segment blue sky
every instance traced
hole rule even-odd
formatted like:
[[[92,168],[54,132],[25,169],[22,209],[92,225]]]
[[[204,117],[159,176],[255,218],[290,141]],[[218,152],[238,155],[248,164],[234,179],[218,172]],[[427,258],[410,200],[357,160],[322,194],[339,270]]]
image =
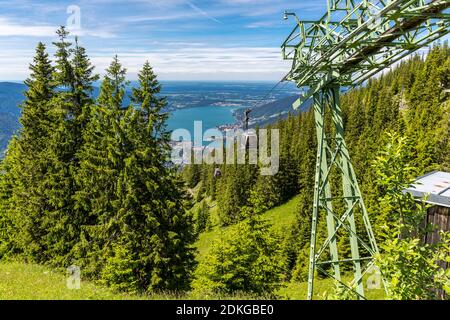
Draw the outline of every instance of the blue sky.
[[[55,40],[54,30],[60,25],[72,24],[77,21],[70,6],[77,6],[80,10],[80,26],[71,29],[77,34],[97,68],[97,72],[101,74],[110,62],[113,55],[117,54],[127,69],[130,80],[136,79],[136,74],[145,60],[149,60],[162,80],[279,80],[289,69],[289,63],[281,59],[280,46],[293,26],[293,20],[284,21],[282,17],[284,10],[295,11],[302,19],[319,18],[325,10],[326,0],[120,0],[43,1],[21,0],[0,0],[0,80],[21,80],[27,77],[28,71],[27,67],[32,58],[37,41],[47,43],[50,54],[54,51],[50,43]]]

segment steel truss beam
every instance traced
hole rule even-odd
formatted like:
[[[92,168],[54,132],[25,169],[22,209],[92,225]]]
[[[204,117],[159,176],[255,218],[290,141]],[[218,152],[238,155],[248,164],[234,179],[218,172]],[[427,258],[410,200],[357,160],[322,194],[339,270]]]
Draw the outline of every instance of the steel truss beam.
[[[386,68],[415,51],[427,45],[450,32],[450,15],[447,11],[450,6],[450,0],[370,0],[358,1],[328,0],[328,11],[319,21],[301,21],[297,19],[297,24],[282,46],[283,57],[287,60],[292,60],[292,67],[285,79],[297,82],[299,87],[312,86],[320,82],[331,70],[340,73],[338,80],[341,86],[354,86],[362,83],[372,76]],[[300,104],[312,96],[304,95],[297,104]]]

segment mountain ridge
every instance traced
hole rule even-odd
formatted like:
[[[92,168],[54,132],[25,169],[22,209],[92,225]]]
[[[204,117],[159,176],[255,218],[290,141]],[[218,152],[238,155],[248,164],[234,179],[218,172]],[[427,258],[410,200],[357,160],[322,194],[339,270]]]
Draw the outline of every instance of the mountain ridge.
[[[311,100],[308,100],[302,104],[299,108],[295,110],[292,108],[292,104],[298,99],[299,95],[293,95],[284,98],[275,100],[270,102],[259,105],[255,107],[251,108],[249,123],[249,127],[262,126],[268,125],[279,120],[282,120],[287,118],[289,114],[293,115],[305,112],[309,110],[312,104]],[[244,116],[245,108],[234,111],[234,115],[239,122],[243,122]]]

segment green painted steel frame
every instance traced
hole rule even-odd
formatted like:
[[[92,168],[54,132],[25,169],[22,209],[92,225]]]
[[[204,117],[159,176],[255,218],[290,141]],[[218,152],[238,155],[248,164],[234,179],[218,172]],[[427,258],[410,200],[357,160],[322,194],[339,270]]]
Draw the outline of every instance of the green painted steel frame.
[[[364,300],[364,290],[362,280],[363,276],[373,264],[373,256],[378,250],[372,229],[346,145],[344,138],[344,130],[339,98],[339,84],[332,82],[326,85],[314,94],[314,100],[313,104],[318,145],[317,152],[313,210],[311,234],[308,285],[308,300],[313,298],[314,275],[317,269],[328,274],[350,290],[354,290],[360,298]],[[349,236],[350,240],[351,259],[339,259],[337,245],[338,232],[341,228],[345,230]],[[341,281],[341,263],[353,262],[355,274],[351,287]],[[326,218],[328,238],[317,248],[317,227],[320,214],[324,214]],[[329,178],[332,169],[337,168],[342,180],[342,192],[332,194]],[[327,137],[325,130],[325,113],[326,107],[330,110],[334,127],[334,137]],[[362,239],[356,228],[355,217],[356,213],[360,214],[366,231],[368,240]],[[334,200],[344,200],[345,212],[339,216],[333,209]],[[328,247],[330,260],[323,260],[323,255]],[[322,267],[325,264],[329,264],[333,270],[332,274]],[[360,257],[360,245],[368,256]],[[334,141],[334,147],[327,141]]]
[[[295,81],[299,87],[312,87],[317,85],[331,72],[339,73],[337,80],[341,86],[354,86],[359,85],[374,75],[412,53],[436,40],[450,32],[450,16],[447,12],[450,5],[450,0],[365,0],[357,2],[352,0],[327,0],[328,6],[327,13],[317,21],[301,21],[297,18],[295,27],[282,46],[283,59],[292,60],[292,69],[284,79]],[[300,98],[296,105],[299,105],[312,96],[312,92]]]
[[[308,287],[308,299],[313,299],[314,275],[317,270],[333,278],[349,289],[354,291],[360,299],[364,299],[363,277],[374,264],[373,256],[379,251],[376,242],[344,139],[344,132],[339,99],[340,86],[356,86],[415,51],[427,45],[450,32],[449,0],[327,0],[327,12],[318,21],[301,21],[292,13],[285,14],[295,16],[296,26],[283,44],[282,51],[284,59],[292,60],[292,70],[285,76],[284,80],[295,81],[298,87],[308,89],[293,105],[295,109],[312,96],[318,143],[316,166],[309,266]],[[337,241],[342,229],[349,235],[351,258],[338,259]],[[328,236],[321,245],[317,247],[317,231],[318,221],[321,214],[325,214]],[[353,263],[354,278],[350,286],[341,281],[341,263]],[[337,169],[342,180],[342,191],[338,194],[332,192],[329,179],[330,172],[333,168]],[[331,111],[335,137],[327,137],[325,130],[325,111],[328,107]],[[356,227],[355,218],[356,214],[361,215],[366,234],[364,240]],[[333,209],[333,201],[344,201],[345,211],[340,215]],[[323,258],[325,250],[329,252],[329,259]],[[323,265],[329,265],[331,272]],[[367,256],[361,257],[360,251]],[[327,141],[333,141],[333,145]]]

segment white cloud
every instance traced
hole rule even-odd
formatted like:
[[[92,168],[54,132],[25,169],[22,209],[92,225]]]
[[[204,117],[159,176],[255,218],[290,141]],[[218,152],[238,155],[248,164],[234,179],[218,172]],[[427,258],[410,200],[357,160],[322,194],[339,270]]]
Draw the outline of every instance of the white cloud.
[[[0,80],[22,80],[27,78],[29,74],[28,66],[31,61],[34,54],[34,50],[9,50],[5,48],[1,50],[0,55]]]
[[[262,21],[260,22],[256,22],[250,23],[245,26],[248,28],[257,28],[270,27],[274,25],[275,25],[275,23],[270,21]]]
[[[116,36],[114,33],[107,30],[97,29],[84,29],[84,28],[72,30],[69,28],[68,30],[70,31],[71,35],[76,36],[85,37],[83,36],[88,36],[107,39],[110,38],[115,38]]]
[[[54,37],[55,33],[59,26],[55,25],[30,25],[22,23],[23,24],[16,23],[11,21],[11,19],[0,17],[0,37]],[[72,30],[68,29],[71,31],[72,35],[84,36],[88,36],[100,38],[112,38],[116,35],[108,30],[98,28],[86,29],[82,28],[78,30]]]
[[[0,17],[0,36],[18,36],[41,37],[52,37],[55,33],[56,27],[48,25],[31,25],[19,24],[12,22],[8,19]]]
[[[217,48],[213,47],[211,48],[191,48],[171,50],[160,50],[145,52],[117,52],[120,60],[127,69],[130,77],[134,79],[145,61],[149,60],[156,72],[164,78],[176,79],[182,77],[188,79],[203,79],[207,80],[224,79],[228,79],[233,76],[239,75],[242,79],[275,79],[280,77],[289,71],[290,63],[282,60],[280,48],[260,47]],[[92,59],[93,63],[97,66],[97,71],[102,71],[107,68],[112,58],[108,56],[93,54]]]
[[[236,5],[247,4],[258,5],[270,2],[271,3],[278,2],[275,0],[222,0],[221,2],[225,3],[226,4],[238,4]]]
[[[209,47],[183,47],[177,48],[170,48],[150,51],[132,50],[121,51],[112,49],[95,51],[89,50],[92,63],[96,66],[96,72],[102,75],[112,60],[113,55],[117,54],[120,60],[128,72],[128,78],[133,80],[146,60],[150,62],[161,79],[196,80],[278,80],[289,71],[290,63],[282,60],[279,48],[265,47],[237,47],[231,48]],[[16,80],[25,79],[28,75],[28,65],[32,60],[35,51],[30,49],[19,50],[13,48],[3,50],[0,54],[0,80]]]

